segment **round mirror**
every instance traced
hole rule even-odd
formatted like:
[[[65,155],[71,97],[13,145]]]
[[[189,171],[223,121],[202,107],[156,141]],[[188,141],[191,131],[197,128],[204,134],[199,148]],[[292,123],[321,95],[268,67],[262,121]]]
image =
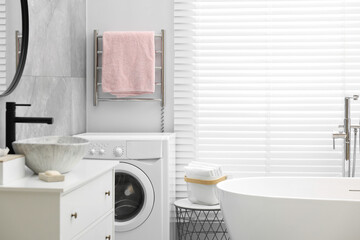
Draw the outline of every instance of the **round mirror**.
[[[23,72],[26,60],[28,45],[29,27],[28,0],[0,0],[0,98],[8,95],[15,89],[19,82]]]

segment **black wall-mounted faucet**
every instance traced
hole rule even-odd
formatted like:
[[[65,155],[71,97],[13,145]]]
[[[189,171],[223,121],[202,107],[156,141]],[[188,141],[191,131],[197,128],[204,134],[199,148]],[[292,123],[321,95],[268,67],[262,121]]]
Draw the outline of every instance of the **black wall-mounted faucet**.
[[[31,106],[31,104],[17,104],[14,102],[6,102],[6,145],[10,150],[9,154],[10,153],[14,153],[13,147],[12,146],[12,142],[14,142],[16,137],[16,123],[34,123],[49,124],[53,124],[53,118],[29,117],[16,117],[16,107],[19,106]]]

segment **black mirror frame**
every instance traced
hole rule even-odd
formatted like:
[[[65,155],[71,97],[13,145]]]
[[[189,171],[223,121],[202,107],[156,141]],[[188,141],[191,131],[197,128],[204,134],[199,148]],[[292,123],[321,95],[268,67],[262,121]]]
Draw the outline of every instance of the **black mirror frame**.
[[[5,91],[1,94],[0,93],[0,97],[4,97],[12,93],[15,89],[20,81],[25,66],[28,48],[29,36],[29,19],[28,4],[27,0],[20,0],[21,4],[22,26],[22,33],[21,52],[18,66],[17,68],[13,79],[11,83]]]

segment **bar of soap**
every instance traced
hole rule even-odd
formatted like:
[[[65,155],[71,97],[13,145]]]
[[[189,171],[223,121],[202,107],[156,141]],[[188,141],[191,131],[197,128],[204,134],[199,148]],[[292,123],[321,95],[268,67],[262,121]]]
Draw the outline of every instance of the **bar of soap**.
[[[64,181],[65,177],[65,176],[61,174],[57,171],[51,170],[49,170],[43,173],[39,173],[39,179],[46,182],[59,182]]]
[[[48,176],[56,176],[61,175],[60,172],[53,170],[49,170],[45,172],[45,175]]]

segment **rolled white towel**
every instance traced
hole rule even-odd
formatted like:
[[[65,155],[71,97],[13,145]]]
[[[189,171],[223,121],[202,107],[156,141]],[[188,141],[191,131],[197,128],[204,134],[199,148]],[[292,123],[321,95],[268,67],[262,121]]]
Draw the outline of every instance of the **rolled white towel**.
[[[185,173],[188,178],[192,178],[204,180],[214,180],[223,176],[221,165],[207,163],[194,161],[189,164],[189,165],[185,167]]]
[[[213,168],[213,172],[214,172],[213,176],[217,176],[219,177],[223,176],[222,167],[221,165],[217,164],[207,163],[203,162],[193,161],[187,166],[192,167],[200,167]]]
[[[213,168],[201,167],[192,167],[189,166],[185,167],[185,172],[186,176],[190,178],[203,179],[203,180],[212,178],[217,177],[214,172],[214,170]]]

